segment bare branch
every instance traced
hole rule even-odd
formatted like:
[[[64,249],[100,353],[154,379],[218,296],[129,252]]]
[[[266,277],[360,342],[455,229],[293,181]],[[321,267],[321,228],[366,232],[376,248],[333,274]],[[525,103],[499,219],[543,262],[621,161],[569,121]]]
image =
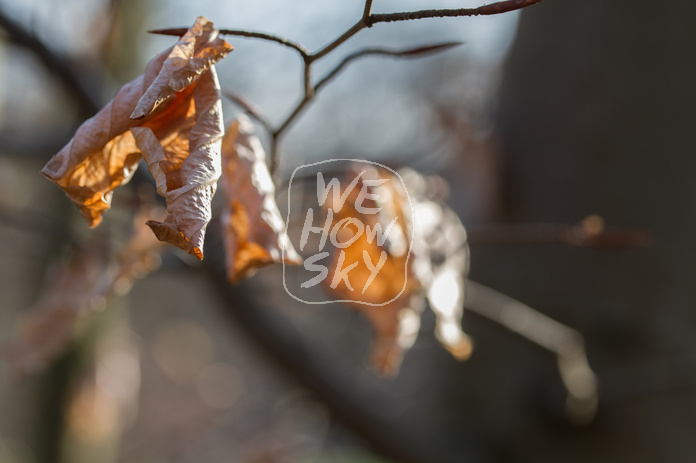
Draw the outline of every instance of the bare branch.
[[[405,12],[381,14],[371,14],[366,21],[368,27],[380,22],[394,22],[430,18],[453,17],[460,17],[486,15],[495,15],[513,11],[539,3],[544,0],[508,0],[494,3],[474,8],[446,9],[434,9]]]
[[[378,55],[400,57],[413,57],[446,50],[460,43],[448,43],[423,47],[402,51],[395,51],[380,49],[371,49],[359,51],[348,56],[323,78],[313,85],[311,78],[312,64],[330,53],[360,31],[380,22],[390,22],[426,18],[460,16],[493,15],[515,10],[541,2],[543,0],[508,0],[481,6],[476,8],[425,10],[401,13],[377,14],[372,13],[373,0],[366,0],[361,19],[338,37],[317,51],[312,53],[302,45],[272,34],[240,30],[220,29],[219,34],[255,38],[274,42],[296,50],[304,61],[303,74],[303,97],[277,129],[271,131],[272,139],[270,154],[270,170],[273,175],[278,165],[278,139],[314,97],[317,91],[335,77],[349,63],[363,56]],[[148,32],[166,35],[184,35],[186,28],[152,30]],[[268,128],[269,124],[263,123]]]
[[[319,59],[328,54],[361,30],[368,27],[366,21],[361,20],[355,24],[349,29],[340,36],[315,53],[311,54],[308,58],[309,62],[313,62]]]
[[[314,394],[329,410],[332,418],[364,440],[373,450],[390,460],[405,463],[416,463],[433,462],[432,446],[425,442],[404,423],[386,419],[384,414],[376,413],[374,407],[366,406],[366,391],[350,386],[352,378],[344,369],[336,368],[336,362],[322,355],[321,349],[309,349],[305,341],[301,339],[284,317],[264,296],[272,287],[255,286],[251,281],[235,286],[229,286],[222,263],[213,260],[203,264],[210,272],[210,282],[226,303],[218,306],[227,308],[221,312],[223,323],[233,323],[237,330],[240,326],[246,336],[260,348],[260,352],[282,372],[286,373]],[[218,238],[216,230],[211,229],[211,241]],[[222,244],[216,243],[216,248]]]
[[[262,40],[274,42],[293,49],[297,51],[303,58],[307,58],[310,54],[309,50],[302,45],[276,35],[260,32],[240,30],[220,29],[219,34],[237,36],[248,38],[254,38]],[[180,36],[186,33],[189,28],[178,27],[180,28],[173,28],[150,30],[149,33],[161,35]]]
[[[446,50],[461,44],[463,42],[450,42],[446,43],[438,44],[404,50],[370,49],[361,50],[348,56],[323,78],[315,84],[311,85],[309,73],[311,69],[311,63],[306,63],[305,68],[305,86],[306,92],[304,97],[298,105],[294,108],[290,114],[276,130],[272,132],[273,137],[276,141],[292,123],[302,111],[314,98],[317,92],[338,74],[346,66],[351,62],[359,58],[373,55],[413,58],[420,57]],[[278,166],[278,156],[277,145],[273,145],[270,155],[271,162],[269,168],[273,174]]]
[[[466,228],[471,245],[504,245],[558,243],[564,243],[572,246],[606,248],[635,247],[643,247],[648,245],[650,241],[650,234],[647,230],[624,228],[605,228],[603,219],[596,215],[590,215],[577,224],[573,225],[563,224],[503,224],[471,225]]]
[[[223,93],[226,97],[239,106],[250,116],[258,122],[272,135],[274,131],[270,122],[263,114],[260,108],[248,100],[237,94],[224,89]]]
[[[295,107],[291,113],[277,129],[273,133],[274,137],[276,138],[280,137],[287,128],[295,119],[308,103],[314,98],[315,94],[312,94],[312,96],[305,96],[301,102]]]
[[[462,44],[464,42],[449,42],[404,50],[374,49],[364,49],[356,52],[349,55],[314,86],[317,91],[332,79],[350,63],[360,58],[368,56],[385,56],[409,58],[413,58],[422,57],[427,55],[445,51]]]
[[[567,392],[566,413],[569,418],[580,423],[585,423],[591,420],[595,415],[598,401],[597,382],[596,376],[590,366],[587,358],[583,336],[577,331],[560,323],[520,302],[485,286],[468,280],[466,284],[466,308],[472,312],[487,318],[520,335],[530,341],[556,354],[560,375]]]
[[[82,115],[89,116],[98,111],[101,105],[96,96],[89,90],[85,79],[81,78],[74,68],[64,56],[60,56],[49,48],[33,34],[7,16],[0,9],[0,27],[6,31],[11,42],[32,52],[44,65],[64,86],[73,96],[79,105]]]
[[[373,2],[373,0],[366,0],[365,4],[362,18],[364,23],[365,22],[366,22],[369,17],[370,16]]]

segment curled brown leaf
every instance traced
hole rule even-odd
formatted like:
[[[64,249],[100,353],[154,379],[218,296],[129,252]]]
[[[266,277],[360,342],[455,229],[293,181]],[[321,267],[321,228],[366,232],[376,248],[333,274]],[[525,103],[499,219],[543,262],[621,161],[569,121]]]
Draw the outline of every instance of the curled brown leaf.
[[[189,88],[193,88],[192,93],[176,98],[188,98],[181,105],[189,108],[179,126],[179,130],[169,137],[159,137],[155,134],[159,127],[137,127],[130,129],[157,184],[157,191],[167,199],[167,215],[164,221],[147,221],[149,225],[159,240],[168,242],[201,259],[206,226],[212,217],[211,202],[221,173],[220,160],[220,144],[224,130],[220,97],[220,90],[214,68],[210,68]]]
[[[151,129],[161,144],[168,145],[178,142],[181,149],[187,149],[185,136],[191,128],[191,111],[197,111],[199,106],[192,103],[192,95],[197,80],[212,69],[213,64],[231,51],[232,47],[216,36],[216,32],[209,21],[201,17],[175,46],[161,53],[147,65],[144,74],[122,87],[105,107],[79,127],[72,140],[43,167],[42,173],[57,184],[76,204],[92,228],[101,222],[103,213],[109,208],[114,189],[128,182],[142,157],[141,151],[129,129],[143,127]],[[204,150],[215,150],[209,146],[205,140],[219,138],[219,123],[205,123],[189,133],[197,139],[188,141],[197,149],[206,144]],[[207,111],[215,104],[204,104],[203,109]],[[211,130],[210,134],[203,134],[204,130]],[[139,119],[131,119],[134,113]],[[215,119],[207,116],[208,121]]]
[[[222,218],[222,223],[226,254],[226,263],[228,278],[232,283],[238,282],[253,269],[273,263],[284,262],[290,264],[300,264],[301,260],[287,237],[285,226],[275,201],[275,188],[265,160],[266,156],[260,141],[254,133],[254,126],[247,116],[241,115],[230,124],[222,144],[223,184],[226,197],[226,204]]]
[[[352,189],[342,207],[335,207],[330,194],[324,206],[332,211],[332,230],[339,224],[343,224],[337,234],[338,241],[352,243],[333,255],[330,266],[335,276],[349,264],[354,266],[341,281],[327,281],[326,289],[338,299],[346,301],[370,321],[374,331],[374,340],[370,363],[379,375],[390,376],[398,372],[404,352],[409,349],[417,335],[420,324],[419,312],[422,305],[422,298],[418,295],[419,283],[413,276],[409,260],[410,210],[406,193],[400,189],[400,182],[386,169],[368,168],[352,172],[361,176],[356,187]],[[380,209],[380,214],[364,214],[355,206],[363,186],[377,198],[364,200],[361,207]],[[379,226],[387,238],[383,243],[360,232],[356,224],[373,229]],[[390,180],[377,187],[369,187],[362,182],[368,179],[372,181]],[[379,266],[379,272],[373,273],[375,266]]]
[[[345,280],[327,286],[327,290],[338,299],[346,301],[370,321],[374,331],[374,340],[370,362],[380,375],[392,375],[397,373],[404,353],[411,347],[418,334],[420,319],[426,300],[436,316],[435,334],[440,343],[460,361],[468,358],[472,349],[471,341],[461,328],[464,297],[464,283],[468,269],[468,249],[465,230],[458,218],[439,198],[434,198],[426,189],[426,179],[414,171],[404,172],[402,176],[409,191],[413,209],[413,227],[410,226],[410,209],[406,192],[402,191],[395,175],[385,168],[366,169],[363,178],[392,180],[376,188],[374,204],[367,205],[380,210],[380,214],[362,214],[355,206],[360,188],[354,188],[341,208],[334,208],[330,200],[326,204],[332,211],[332,229],[343,221],[347,221],[343,229],[346,238],[338,240],[346,242],[354,236],[356,240],[333,256],[331,266],[335,275],[348,263],[355,265],[345,276]],[[350,225],[350,220],[374,228],[378,222],[384,230],[394,220],[394,227],[388,235],[391,240],[382,245]],[[384,262],[376,275],[367,264],[368,257],[374,263],[383,258]],[[405,251],[407,242],[413,239],[413,246],[410,258]],[[361,300],[354,300],[356,291],[362,294]]]
[[[233,48],[222,39],[218,38],[218,32],[210,21],[203,17],[199,17],[194,25],[184,34],[173,48],[154,80],[139,100],[130,117],[135,120],[145,117],[161,104],[177,92],[181,91],[190,85],[208,70],[215,63],[226,56]]]

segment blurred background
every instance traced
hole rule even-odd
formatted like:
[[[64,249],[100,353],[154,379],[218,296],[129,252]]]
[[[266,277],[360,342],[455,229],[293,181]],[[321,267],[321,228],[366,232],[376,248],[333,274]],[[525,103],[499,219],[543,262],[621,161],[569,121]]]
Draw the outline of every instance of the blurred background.
[[[694,198],[696,97],[695,37],[691,21],[696,5],[680,0],[659,3],[633,0],[569,2],[549,0],[525,10],[493,17],[437,19],[377,25],[360,33],[317,65],[316,76],[325,74],[351,51],[372,47],[405,48],[449,41],[465,41],[463,46],[419,60],[366,58],[353,64],[323,91],[281,139],[281,172],[286,178],[297,165],[322,159],[357,157],[443,176],[449,183],[449,204],[472,233],[471,278],[523,302],[583,334],[590,363],[599,378],[599,406],[591,422],[576,424],[564,415],[565,393],[553,355],[493,322],[467,311],[463,326],[476,342],[471,360],[459,364],[434,340],[432,315],[424,314],[422,330],[396,378],[379,378],[366,365],[372,336],[368,323],[348,308],[299,304],[279,289],[282,269],[270,266],[236,288],[228,286],[216,264],[222,259],[212,223],[203,266],[173,251],[162,256],[161,267],[78,325],[72,346],[46,372],[18,381],[4,361],[0,366],[0,463],[65,462],[389,462],[693,462],[696,457],[696,315]],[[231,1],[35,0],[20,3],[2,0],[0,12],[0,344],[8,345],[20,319],[39,304],[47,276],[84,241],[106,249],[116,249],[127,233],[138,188],[118,192],[105,224],[91,231],[64,195],[37,172],[70,138],[77,125],[108,101],[120,86],[139,75],[150,58],[173,43],[173,38],[146,34],[149,29],[188,26],[201,14],[222,28],[257,30],[289,37],[315,51],[350,27],[362,15],[362,1]],[[265,42],[229,37],[236,50],[217,66],[222,86],[254,102],[274,124],[283,120],[301,97],[301,62],[293,51]],[[600,214],[606,224],[651,231],[649,246],[599,250],[552,243],[498,245],[473,238],[488,224],[574,224],[591,214]],[[474,1],[375,0],[373,12],[478,6]],[[225,100],[226,119],[232,119],[239,109]]]

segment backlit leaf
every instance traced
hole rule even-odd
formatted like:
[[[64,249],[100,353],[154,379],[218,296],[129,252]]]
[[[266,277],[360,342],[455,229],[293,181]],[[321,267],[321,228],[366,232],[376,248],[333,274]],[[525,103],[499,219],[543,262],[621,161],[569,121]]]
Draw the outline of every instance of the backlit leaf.
[[[349,264],[354,266],[341,281],[327,281],[326,289],[338,299],[348,301],[354,309],[363,314],[372,324],[374,331],[374,339],[371,364],[379,374],[387,376],[398,372],[404,352],[409,349],[417,335],[420,324],[419,310],[422,306],[422,300],[417,293],[420,284],[413,276],[409,260],[410,218],[410,208],[404,191],[399,190],[400,182],[392,178],[393,174],[385,169],[359,167],[353,172],[352,179],[364,170],[357,185],[351,191],[342,207],[337,207],[329,194],[325,206],[334,214],[331,229],[342,223],[336,240],[343,243],[353,242],[333,254],[330,266],[334,275]],[[360,213],[356,205],[366,179],[373,181],[389,180],[372,192],[378,199],[368,199],[361,202],[361,206],[370,209],[381,209],[379,214]],[[369,238],[367,233],[359,233],[358,224],[373,229],[379,225],[387,238],[385,242]],[[370,269],[377,267],[383,263],[376,274]]]
[[[220,160],[220,144],[224,131],[219,86],[214,68],[210,68],[192,85],[193,91],[188,95],[183,92],[177,95],[177,99],[182,99],[181,107],[189,107],[179,124],[179,130],[168,137],[157,137],[158,127],[138,127],[131,130],[156,182],[158,193],[167,199],[167,216],[163,222],[147,221],[149,225],[159,240],[168,242],[201,259],[205,230],[212,216],[211,203],[221,173]]]
[[[217,37],[218,31],[214,29],[212,23],[203,17],[199,17],[196,22],[180,39],[169,54],[155,79],[139,100],[130,117],[137,120],[148,115],[164,101],[189,86],[209,69],[218,61],[226,56],[233,48],[222,39]]]
[[[222,218],[228,279],[233,283],[239,281],[253,269],[273,263],[284,262],[290,264],[300,264],[301,260],[287,237],[285,226],[275,201],[275,188],[265,160],[266,156],[260,141],[254,133],[254,126],[247,116],[241,115],[230,124],[222,144],[223,184],[226,197],[226,204]]]
[[[198,194],[188,207],[190,215],[197,215],[195,224],[191,224],[177,208],[163,224],[152,223],[152,228],[160,239],[168,240],[201,258],[203,227],[198,222],[209,217],[209,202],[215,188],[207,186],[219,170],[219,144],[222,133],[222,118],[213,64],[231,51],[232,47],[219,38],[209,21],[201,16],[175,46],[160,54],[148,64],[143,75],[123,86],[104,108],[80,126],[72,140],[46,164],[41,172],[61,187],[77,205],[91,227],[100,224],[103,214],[110,206],[113,190],[129,181],[142,156],[131,129],[136,128],[136,133],[142,135],[142,130],[149,130],[167,153],[176,153],[176,159],[168,158],[176,167],[163,166],[161,171],[177,170],[177,175],[168,175],[167,181],[158,180],[158,187],[164,195],[177,189],[165,185],[169,181],[174,183],[192,181],[192,189],[199,189]],[[196,155],[189,162],[184,161],[190,151]],[[203,162],[199,169],[189,168],[197,162]],[[192,211],[205,202],[202,212]],[[198,79],[205,81],[197,86]]]
[[[426,179],[414,171],[406,171],[402,176],[408,189],[413,207],[412,228],[408,199],[395,175],[385,168],[366,169],[361,179],[389,179],[383,185],[372,187],[375,199],[372,203],[362,200],[362,206],[380,209],[379,215],[359,213],[356,204],[359,196],[360,184],[351,191],[342,207],[334,207],[330,195],[325,206],[333,213],[332,228],[344,221],[344,225],[337,235],[338,241],[346,243],[354,239],[351,244],[333,255],[331,265],[333,274],[350,264],[354,266],[341,282],[328,282],[326,289],[339,300],[344,300],[369,320],[374,330],[374,340],[371,363],[380,375],[393,375],[398,371],[403,355],[415,341],[420,327],[420,319],[426,300],[436,316],[436,337],[458,360],[469,358],[473,346],[461,327],[464,297],[464,284],[468,269],[469,256],[465,230],[458,218],[440,199],[432,196],[428,191]],[[393,220],[394,224],[384,244],[368,239],[366,232],[360,234],[355,224],[360,223],[374,228],[378,222],[385,230]],[[371,271],[367,259],[374,265],[382,258],[384,263],[375,276]],[[406,254],[411,238],[413,242],[411,255]]]

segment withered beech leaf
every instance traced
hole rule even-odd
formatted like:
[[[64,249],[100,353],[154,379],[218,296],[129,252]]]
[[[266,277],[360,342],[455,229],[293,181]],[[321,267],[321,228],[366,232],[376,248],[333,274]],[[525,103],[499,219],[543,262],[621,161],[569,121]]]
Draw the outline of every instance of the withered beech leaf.
[[[247,116],[241,115],[230,124],[222,143],[222,182],[226,197],[226,203],[222,217],[222,223],[226,257],[227,276],[231,283],[236,283],[253,269],[273,263],[301,264],[301,260],[291,243],[286,233],[285,226],[275,200],[275,187],[266,164],[266,156],[260,141],[254,133],[254,126]]]
[[[189,87],[183,87],[180,92],[166,99],[158,107],[137,120],[131,119],[131,115],[139,102],[163,70],[163,64],[167,62],[167,69],[179,69],[170,63],[175,61],[181,69],[181,54],[177,45],[161,53],[147,64],[144,74],[121,87],[111,101],[94,116],[86,121],[79,127],[71,141],[49,160],[41,172],[60,187],[77,206],[92,228],[101,222],[103,213],[109,208],[114,189],[128,182],[132,176],[141,158],[141,154],[129,129],[141,126],[149,126],[161,141],[181,130],[179,122],[186,119],[188,107],[181,94],[187,93]],[[214,33],[205,32],[213,25],[204,18],[199,18],[192,29],[196,38],[204,43],[201,49],[206,58],[191,56],[197,62],[191,66],[200,75],[217,60],[226,55],[232,48],[222,40],[212,40]],[[184,68],[177,80],[193,83],[195,79]],[[185,35],[187,42],[184,48],[189,46],[190,38]]]
[[[361,170],[365,170],[356,187],[352,189],[342,207],[334,207],[332,196],[328,197],[324,206],[333,210],[332,229],[343,220],[346,225],[336,234],[339,242],[355,241],[332,256],[330,266],[332,275],[349,263],[355,263],[355,267],[345,276],[346,280],[336,282],[327,280],[326,289],[338,299],[350,301],[351,306],[369,320],[374,330],[374,340],[370,363],[378,374],[385,376],[393,375],[398,372],[404,352],[410,348],[416,337],[420,326],[420,311],[423,305],[422,298],[418,293],[419,283],[413,276],[408,253],[410,234],[410,207],[404,192],[391,172],[385,169],[367,168],[358,168],[349,178],[353,179]],[[380,208],[380,214],[364,214],[358,211],[356,204],[365,179],[377,180],[386,179],[391,180],[371,191],[374,187],[366,187],[370,194],[377,198],[364,200],[361,205],[366,208]],[[381,245],[377,239],[369,239],[367,233],[357,233],[355,226],[357,222],[374,229],[378,222],[388,239]],[[366,257],[374,264],[382,260],[383,264],[376,275],[367,267]],[[377,304],[383,305],[368,305],[362,302]]]
[[[442,345],[458,360],[466,360],[471,354],[473,346],[469,337],[461,328],[465,293],[465,282],[469,268],[469,250],[466,231],[457,215],[447,206],[439,195],[437,184],[444,181],[438,177],[426,178],[412,169],[403,169],[400,173],[410,191],[414,209],[414,235],[413,250],[414,272],[428,301],[428,305],[436,316],[435,335]],[[441,182],[433,182],[428,180],[438,180]]]
[[[158,137],[156,133],[159,127],[133,127],[131,131],[156,182],[158,193],[167,199],[167,216],[163,222],[151,220],[147,222],[159,240],[172,244],[201,259],[206,227],[212,216],[211,203],[221,173],[220,158],[220,145],[224,131],[219,86],[214,67],[210,67],[192,86],[193,90],[188,99],[189,108],[179,126],[179,130],[168,137]]]
[[[357,265],[346,274],[346,280],[326,285],[326,289],[338,299],[345,300],[369,320],[374,330],[374,340],[371,358],[371,363],[376,372],[384,376],[397,374],[404,353],[409,349],[417,337],[420,326],[420,319],[426,300],[436,316],[435,336],[459,361],[468,358],[472,350],[470,339],[461,328],[464,298],[464,283],[468,269],[469,254],[465,230],[455,213],[429,191],[427,179],[413,170],[399,171],[410,195],[413,206],[413,230],[410,226],[408,198],[393,173],[383,168],[366,169],[362,178],[387,179],[391,180],[370,193],[376,198],[371,205],[363,200],[363,207],[381,209],[379,214],[361,214],[355,206],[360,185],[352,190],[342,208],[333,208],[330,195],[324,205],[333,211],[332,229],[343,220],[354,218],[365,226],[375,227],[378,221],[384,231],[393,219],[395,225],[382,247],[377,240],[369,240],[366,233],[358,234],[353,225],[346,225],[337,235],[338,241],[345,242],[357,236],[353,242],[332,257],[331,274],[353,261]],[[363,258],[363,252],[374,263],[384,256],[384,264],[370,283],[371,272]],[[413,246],[410,258],[406,258],[404,250],[412,237]],[[381,306],[370,306],[359,301],[376,303],[391,302]],[[354,178],[360,167],[349,178]],[[362,291],[361,298],[355,296]]]
[[[215,63],[226,56],[233,48],[222,39],[218,38],[218,31],[213,27],[213,23],[202,17],[198,17],[195,24],[183,35],[174,47],[163,64],[157,76],[140,99],[130,117],[136,119],[142,118],[149,114],[159,105],[173,94],[182,90],[190,85],[211,67]]]
[[[456,359],[465,360],[471,355],[473,345],[461,328],[465,293],[465,279],[468,272],[469,252],[465,230],[455,213],[446,206],[435,201],[418,198],[414,204],[415,214],[421,219],[416,222],[416,238],[414,242],[414,263],[431,309],[436,317],[435,335],[440,342]]]
[[[25,376],[41,372],[56,358],[65,352],[75,335],[80,321],[86,316],[102,307],[110,298],[127,293],[134,279],[143,277],[158,267],[164,244],[157,240],[145,225],[144,218],[159,212],[150,206],[144,206],[136,213],[133,223],[133,233],[127,243],[118,251],[116,259],[111,259],[107,247],[95,238],[77,247],[69,258],[54,265],[48,275],[39,300],[31,310],[20,320],[13,339],[5,351],[10,367],[19,376]]]
[[[411,348],[417,337],[420,326],[420,319],[424,300],[417,294],[402,294],[398,299],[384,306],[377,306],[356,305],[355,309],[368,319],[374,330],[372,351],[370,355],[370,364],[376,373],[382,376],[395,376],[398,372],[405,353]]]

